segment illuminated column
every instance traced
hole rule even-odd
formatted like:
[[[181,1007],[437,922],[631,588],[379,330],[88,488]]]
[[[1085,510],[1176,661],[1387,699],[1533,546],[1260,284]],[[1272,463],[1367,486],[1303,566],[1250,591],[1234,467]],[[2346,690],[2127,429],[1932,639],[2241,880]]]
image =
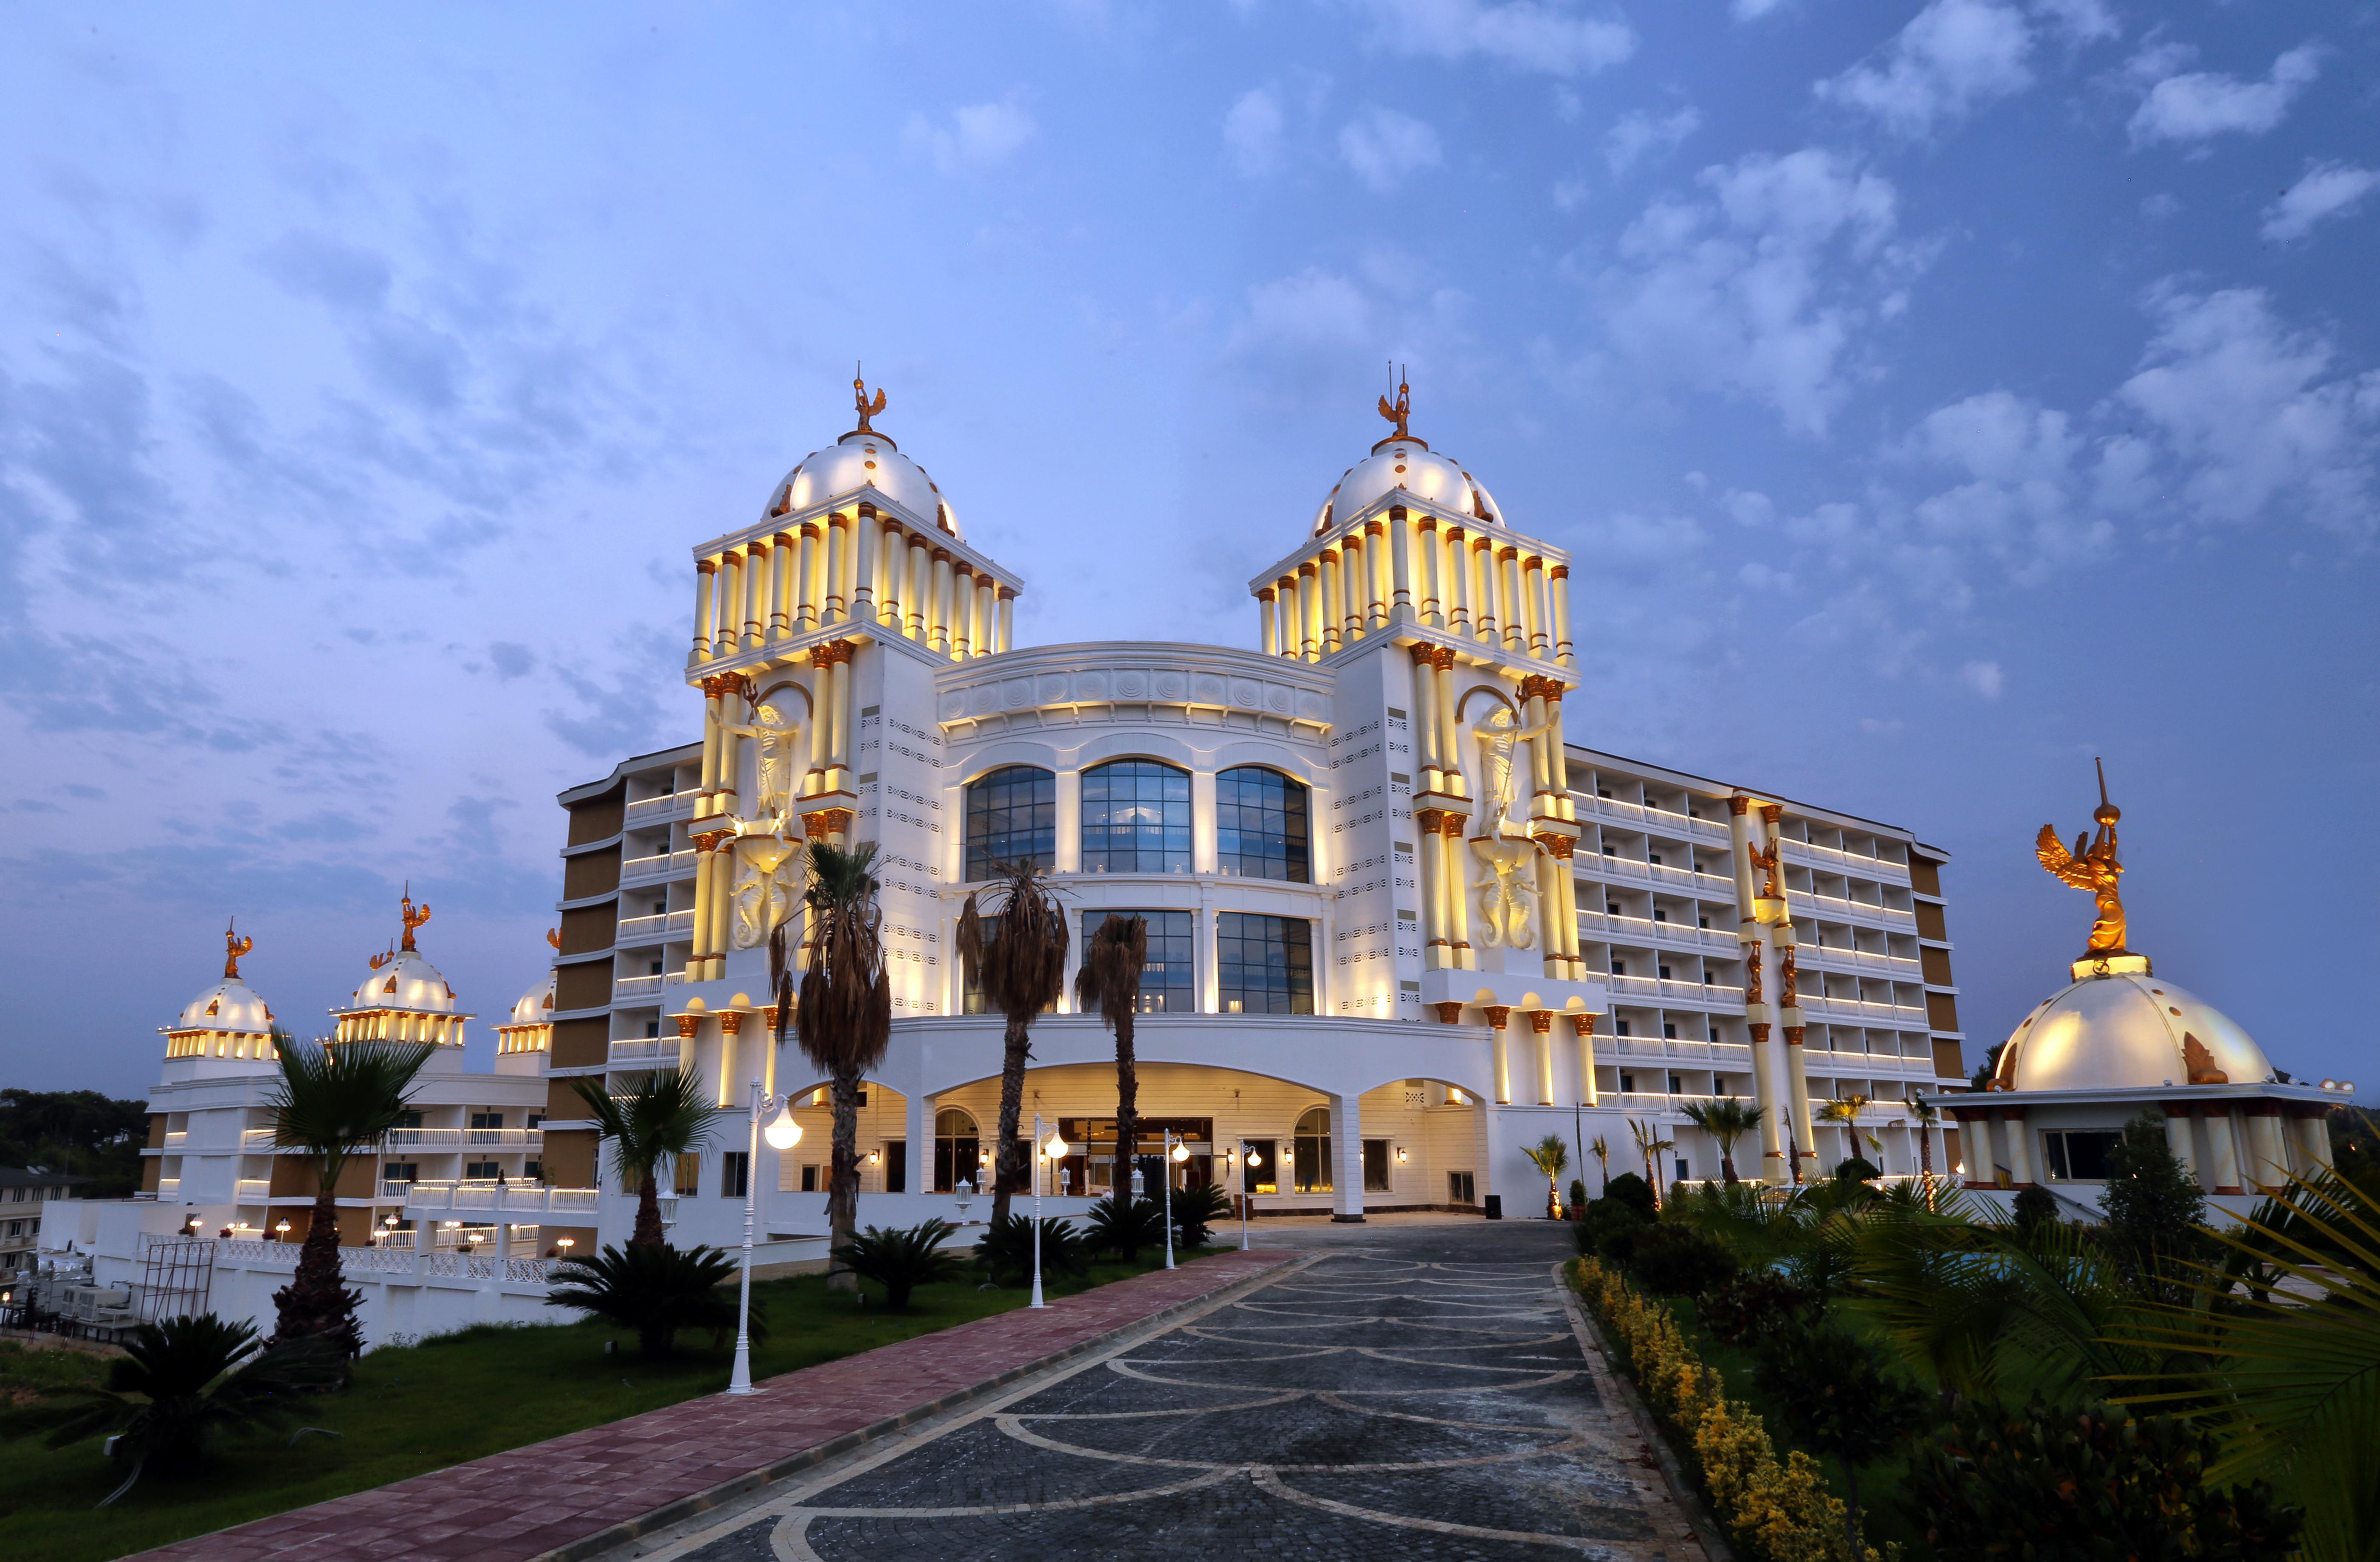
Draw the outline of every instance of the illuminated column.
[[[1363,633],[1362,581],[1364,575],[1361,563],[1363,540],[1360,531],[1351,531],[1342,539],[1338,551],[1336,577],[1338,611],[1336,621],[1342,647],[1352,645]]]
[[[1442,574],[1441,593],[1445,603],[1446,626],[1456,633],[1467,636],[1471,633],[1471,581],[1468,563],[1469,547],[1463,527],[1450,525],[1444,530],[1441,542]]]
[[[1551,1033],[1554,1011],[1547,1009],[1530,1011],[1535,1050],[1537,1105],[1554,1105],[1554,1060]]]
[[[769,590],[771,573],[768,543],[755,538],[747,544],[747,552],[741,648],[747,651],[760,648],[765,640],[769,610]]]
[[[1366,563],[1368,571],[1365,623],[1368,631],[1384,627],[1389,621],[1391,606],[1398,593],[1395,582],[1401,551],[1395,547],[1393,538],[1406,530],[1401,510],[1394,512],[1393,533],[1390,521],[1376,519],[1366,527]]]
[[[2005,1107],[1998,1109],[2003,1120],[2011,1184],[2018,1189],[2034,1185],[2036,1181],[2033,1166],[2031,1137],[2024,1107]]]
[[[1309,661],[1318,660],[1323,644],[1321,631],[1323,617],[1321,574],[1316,560],[1308,559],[1299,565],[1298,595],[1300,606],[1300,657]]]
[[[1548,589],[1552,634],[1554,638],[1554,660],[1564,666],[1575,666],[1575,660],[1569,618],[1568,587],[1569,568],[1567,564],[1557,564],[1548,573]]]
[[[903,606],[908,553],[905,531],[895,522],[884,519],[881,523],[882,537],[878,573],[880,584],[878,590],[879,618],[895,634],[903,634],[905,625]]]
[[[706,677],[700,684],[705,696],[700,776],[695,808],[696,817],[704,817],[713,810],[719,773],[720,736],[720,679]]]
[[[908,637],[922,644],[927,642],[934,586],[932,549],[923,533],[910,537],[907,551],[909,580],[904,596],[907,610],[905,633]]]
[[[745,1086],[740,1083],[742,1056],[741,1034],[746,1015],[741,1011],[728,1010],[720,1013],[721,1052],[717,1074],[714,1107],[722,1109],[743,1104],[736,1098]],[[753,1169],[747,1167],[747,1177]]]
[[[1435,517],[1425,515],[1418,520],[1412,541],[1419,561],[1419,618],[1423,624],[1431,627],[1445,627],[1445,603],[1441,578],[1443,551]]]
[[[1444,789],[1451,794],[1467,797],[1467,785],[1461,768],[1460,731],[1455,709],[1452,670],[1455,664],[1455,653],[1451,648],[1440,647],[1434,649],[1432,682],[1438,707],[1438,728],[1439,735],[1439,754]]]
[[[1435,684],[1436,679],[1434,648],[1421,644],[1409,648],[1413,672],[1413,714],[1415,743],[1415,759],[1420,792],[1430,793],[1439,790],[1442,774]]]
[[[953,576],[949,622],[951,641],[950,651],[954,660],[966,660],[974,653],[973,618],[976,597],[974,566],[966,563],[954,561],[952,572]]]
[[[801,785],[805,797],[828,790],[827,779],[830,766],[832,679],[831,674],[832,645],[821,645],[811,648],[809,685],[811,719],[808,725],[808,768]]]
[[[820,624],[823,597],[823,541],[819,522],[809,521],[801,526],[799,537],[795,590],[796,603],[795,622],[797,630],[813,629]]]
[[[1746,969],[1747,1018],[1751,1035],[1751,1074],[1754,1105],[1763,1109],[1759,1125],[1763,1154],[1761,1181],[1781,1186],[1791,1180],[1784,1159],[1783,1136],[1771,1072],[1773,1060],[1767,1048],[1771,1031],[1764,981],[1765,932],[1753,914],[1756,890],[1750,863],[1753,824],[1749,812],[1753,800],[1740,791],[1730,797],[1730,859],[1734,870],[1741,950]]]
[[[843,623],[847,615],[844,582],[849,546],[849,518],[840,512],[828,515],[823,540],[821,579],[821,625]]]
[[[1500,639],[1499,613],[1495,587],[1492,540],[1485,539],[1466,539],[1463,545],[1463,560],[1466,584],[1472,601],[1472,630],[1474,637],[1494,643]]]
[[[1525,619],[1525,590],[1518,548],[1506,545],[1496,555],[1499,581],[1505,607],[1502,621],[1505,649],[1514,654],[1526,654],[1529,647]]]
[[[1561,917],[1569,898],[1562,892],[1570,878],[1568,862],[1556,857],[1550,850],[1540,850],[1536,862],[1539,896],[1539,938],[1542,975],[1552,980],[1569,980],[1569,966],[1561,935]],[[1550,846],[1551,839],[1539,841],[1541,848]]]
[[[2288,1149],[2282,1128],[2282,1106],[2277,1101],[2257,1101],[2247,1104],[2246,1116],[2250,1179],[2265,1193],[2276,1193],[2287,1185],[2289,1171]]]
[[[1414,581],[1414,529],[1404,507],[1395,506],[1390,511],[1390,619],[1402,622],[1411,622],[1415,618]]]
[[[1476,968],[1475,952],[1468,938],[1468,890],[1467,854],[1463,845],[1463,829],[1467,821],[1466,817],[1451,813],[1443,817],[1442,828],[1447,873],[1448,932],[1455,968],[1468,970]]]
[[[2177,1162],[2196,1181],[2199,1176],[2200,1160],[2195,1151],[2191,1120],[2186,1104],[2170,1103],[2164,1106],[2166,1130],[2168,1144]]]
[[[1559,817],[1559,811],[1549,806],[1554,790],[1551,779],[1550,746],[1541,736],[1529,741],[1532,789],[1529,814],[1531,817]],[[1533,729],[1548,723],[1547,695],[1548,680],[1534,674],[1523,677],[1520,687],[1525,723]]]
[[[848,641],[838,643],[831,667],[830,735],[831,785],[833,790],[849,790],[849,743],[852,716],[850,678],[854,644]]]
[[[1511,1064],[1507,1030],[1511,1009],[1508,1005],[1483,1006],[1482,1012],[1491,1029],[1495,1097],[1498,1105],[1512,1104]]]
[[[771,539],[771,608],[770,615],[769,639],[775,640],[785,638],[792,631],[795,622],[795,601],[798,591],[798,550],[795,538],[780,531]]]
[[[1277,616],[1278,636],[1278,654],[1287,658],[1298,655],[1298,643],[1302,620],[1296,579],[1293,575],[1277,580],[1273,588],[1280,603]]]
[[[1414,821],[1420,833],[1418,853],[1421,871],[1425,946],[1425,969],[1444,969],[1451,965],[1445,906],[1445,876],[1442,860],[1441,812],[1426,808],[1416,811]]]
[[[2327,1110],[2318,1109],[2297,1116],[2293,1123],[2298,1138],[2300,1155],[2305,1164],[2301,1175],[2312,1178],[2333,1166],[2327,1124]]]
[[[1004,652],[1013,648],[1014,617],[1014,603],[1018,593],[1012,587],[1002,586],[999,590],[996,649]]]
[[[715,813],[731,814],[737,812],[740,769],[741,740],[726,728],[749,723],[752,714],[742,694],[742,680],[733,675],[720,677],[718,758]]]
[[[705,979],[716,979],[723,975],[724,955],[729,946],[729,925],[733,901],[734,838],[731,834],[722,839],[710,854],[710,954],[705,966]]]
[[[713,656],[722,658],[735,654],[742,604],[742,554],[732,548],[722,554],[717,611],[713,636]]]
[[[1322,653],[1327,655],[1339,649],[1342,642],[1343,611],[1341,600],[1343,594],[1343,570],[1337,548],[1324,548],[1318,559],[1321,618],[1319,639]]]
[[[979,655],[990,655],[998,648],[994,643],[999,615],[998,584],[989,575],[978,574],[978,626],[977,636]]]
[[[1549,617],[1547,605],[1547,581],[1544,558],[1533,553],[1524,561],[1524,599],[1528,609],[1528,647],[1531,655],[1542,660],[1549,657],[1552,641],[1548,633]]]
[[[2212,1191],[2219,1194],[2236,1194],[2244,1192],[2232,1117],[2227,1105],[2219,1101],[2200,1106],[2195,1112],[2209,1151],[2210,1168],[2215,1185]]]
[[[881,551],[881,527],[874,503],[864,502],[857,505],[850,547],[852,557],[852,590],[848,599],[852,617],[860,624],[878,624],[878,565]]]
[[[698,561],[698,590],[693,647],[689,660],[695,662],[708,661],[713,655],[714,600],[718,564],[713,559],[706,558]]]
[[[952,554],[945,549],[938,547],[932,552],[932,591],[928,626],[928,643],[930,649],[946,653],[951,649],[951,622],[953,581]]]
[[[709,937],[710,901],[710,854],[718,838],[711,832],[695,832],[691,838],[696,854],[695,901],[689,933],[690,948],[686,969],[686,979],[693,982],[703,979],[710,947]]]
[[[1580,1104],[1584,1106],[1599,1106],[1599,1091],[1596,1072],[1593,1039],[1597,1016],[1591,1012],[1573,1012],[1571,1017],[1577,1040],[1582,1084]]]

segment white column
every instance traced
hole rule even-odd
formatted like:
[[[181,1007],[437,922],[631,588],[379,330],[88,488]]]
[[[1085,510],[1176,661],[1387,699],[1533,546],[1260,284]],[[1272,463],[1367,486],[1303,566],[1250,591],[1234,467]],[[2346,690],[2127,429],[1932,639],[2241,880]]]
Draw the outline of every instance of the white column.
[[[1327,547],[1318,557],[1319,595],[1321,606],[1320,647],[1324,654],[1335,652],[1342,643],[1343,609],[1342,603],[1343,592],[1343,569],[1339,550]]]
[[[747,544],[741,649],[758,650],[765,641],[768,612],[768,591],[770,580],[769,546],[764,540],[754,539]]]
[[[851,614],[859,623],[872,624],[878,622],[877,567],[881,550],[881,527],[873,503],[863,503],[856,507],[851,551],[853,556]]]
[[[1524,562],[1524,598],[1527,606],[1528,647],[1531,655],[1541,660],[1548,658],[1551,650],[1551,641],[1548,631],[1547,582],[1543,557],[1533,553]]]
[[[847,598],[844,593],[844,578],[850,549],[849,518],[839,513],[829,515],[824,540],[823,593],[820,621],[824,624],[838,624],[845,621]]]
[[[2007,1145],[2011,1182],[2020,1188],[2036,1181],[2031,1150],[2032,1132],[2022,1108],[2003,1108],[2003,1124],[2007,1136]]]
[[[2180,1165],[2196,1181],[2199,1164],[2192,1142],[2192,1122],[2186,1111],[2177,1111],[2168,1108],[2165,1120],[2168,1145]]]
[[[1418,522],[1412,540],[1419,560],[1420,621],[1430,627],[1444,627],[1446,609],[1442,547],[1435,517],[1424,516]]]
[[[998,615],[995,648],[999,651],[1004,652],[1013,648],[1014,619],[1014,605],[1017,593],[1013,587],[1002,586],[998,588]]]
[[[780,531],[772,538],[771,547],[771,608],[768,636],[771,641],[784,638],[792,632],[795,620],[795,599],[798,591],[798,547],[795,538]]]
[[[933,579],[928,631],[928,645],[933,650],[948,653],[952,648],[951,629],[953,583],[953,557],[946,549],[935,548],[932,557]]]
[[[798,631],[815,628],[821,623],[823,598],[823,560],[824,545],[819,522],[805,522],[800,529],[798,559],[796,564],[796,596],[795,626]]]
[[[1322,583],[1323,571],[1317,559],[1308,559],[1300,564],[1298,572],[1298,596],[1300,610],[1299,657],[1309,661],[1318,660],[1324,648],[1322,627],[1326,610]]]
[[[1360,1098],[1352,1089],[1327,1096],[1333,1147],[1332,1187],[1333,1220],[1339,1222],[1352,1222],[1364,1220],[1364,1178]]]
[[[1562,666],[1575,666],[1575,660],[1569,613],[1568,582],[1569,569],[1568,564],[1557,564],[1548,574],[1548,588],[1552,632],[1554,638],[1554,660]]]
[[[1497,1105],[1508,1105],[1512,1103],[1511,1065],[1509,1044],[1509,1024],[1512,1010],[1503,1006],[1488,1006],[1483,1011],[1491,1029],[1494,1085]]]
[[[1467,636],[1473,632],[1470,610],[1471,582],[1468,542],[1463,528],[1456,525],[1443,528],[1439,547],[1442,572],[1441,593],[1446,627],[1456,633]]]
[[[905,633],[905,621],[903,608],[906,594],[905,588],[909,552],[905,534],[897,523],[880,520],[882,537],[878,573],[880,583],[878,599],[880,619],[896,634]]]
[[[698,561],[698,589],[692,654],[689,660],[697,662],[709,660],[713,657],[714,603],[716,588],[717,563],[706,557]]]
[[[913,640],[925,643],[928,637],[928,623],[931,612],[934,586],[932,551],[923,533],[910,537],[907,551],[909,578],[904,596],[906,611],[905,636]]]
[[[722,554],[717,611],[713,637],[713,652],[718,657],[727,657],[735,653],[742,610],[742,554],[732,548]]]
[[[994,643],[999,614],[997,584],[990,575],[978,571],[978,577],[976,626],[978,655],[990,655],[997,648]]]
[[[1398,622],[1412,622],[1415,616],[1414,581],[1414,528],[1405,510],[1401,506],[1391,508],[1390,541],[1390,618]]]
[[[2227,1105],[2218,1101],[2201,1110],[2200,1122],[2207,1144],[2214,1184],[2212,1191],[2217,1193],[2237,1193],[2243,1191],[2231,1115]]]
[[[1260,647],[1264,654],[1279,655],[1278,612],[1274,587],[1261,587],[1257,594],[1260,604]]]

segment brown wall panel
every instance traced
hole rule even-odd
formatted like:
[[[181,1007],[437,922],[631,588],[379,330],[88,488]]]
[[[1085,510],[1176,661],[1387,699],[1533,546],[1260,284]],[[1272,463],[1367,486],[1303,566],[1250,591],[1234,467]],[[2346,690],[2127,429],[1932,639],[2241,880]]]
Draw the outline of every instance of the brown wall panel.
[[[612,968],[608,960],[557,966],[555,1006],[558,1010],[568,1011],[601,1007],[610,1003],[612,995]],[[601,1061],[600,1058],[589,1061]]]
[[[1967,1077],[1971,1072],[1965,1063],[1961,1044],[1953,1041],[1937,1039],[1932,1044],[1937,1074],[1956,1077]]]
[[[617,902],[563,912],[559,936],[559,952],[565,955],[588,953],[611,948],[616,940],[618,910]]]
[[[1951,995],[1929,991],[1926,996],[1929,1025],[1935,1031],[1956,1031],[1960,1029],[1955,999]]]
[[[570,805],[567,844],[578,845],[606,839],[620,833],[624,826],[625,788],[624,783],[603,793]]]
[[[1949,951],[1934,947],[1921,947],[1920,956],[1923,977],[1925,983],[1936,986],[1954,986]]]
[[[549,1131],[543,1139],[542,1169],[543,1181],[552,1187],[587,1188],[595,1186],[596,1157],[600,1140],[591,1131]],[[584,1104],[573,1101],[577,1112],[585,1112]]]
[[[1921,938],[1942,942],[1949,942],[1942,906],[1920,901],[1914,907],[1916,925]]]
[[[608,1059],[610,1023],[608,1014],[586,1018],[557,1021],[552,1030],[551,1063],[554,1068],[583,1068],[602,1065]],[[555,1088],[566,1088],[565,1082],[555,1081]],[[594,969],[605,971],[600,964]],[[559,1112],[550,1114],[567,1116]]]
[[[159,1156],[143,1157],[140,1187],[141,1191],[154,1194],[158,1191],[162,1171],[162,1160]]]
[[[571,857],[565,860],[563,899],[566,901],[584,899],[614,891],[618,888],[620,874],[620,854],[615,847]]]
[[[149,1134],[146,1144],[149,1148],[163,1148],[167,1129],[168,1113],[151,1113],[149,1117]]]
[[[1912,855],[1910,869],[1912,889],[1918,893],[1938,897],[1941,893],[1939,876],[1939,865],[1933,861]]]

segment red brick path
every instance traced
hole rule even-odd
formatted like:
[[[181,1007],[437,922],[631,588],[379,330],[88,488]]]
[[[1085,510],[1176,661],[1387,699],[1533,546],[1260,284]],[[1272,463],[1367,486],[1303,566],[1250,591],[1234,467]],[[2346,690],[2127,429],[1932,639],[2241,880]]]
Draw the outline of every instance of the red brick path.
[[[428,1562],[521,1562],[543,1556],[584,1557],[1002,1386],[1123,1331],[1191,1305],[1298,1256],[1278,1251],[1221,1253],[1056,1300],[1045,1311],[1014,1310],[763,1381],[767,1392],[747,1399],[710,1395],[140,1554],[148,1562],[339,1562],[404,1558]]]

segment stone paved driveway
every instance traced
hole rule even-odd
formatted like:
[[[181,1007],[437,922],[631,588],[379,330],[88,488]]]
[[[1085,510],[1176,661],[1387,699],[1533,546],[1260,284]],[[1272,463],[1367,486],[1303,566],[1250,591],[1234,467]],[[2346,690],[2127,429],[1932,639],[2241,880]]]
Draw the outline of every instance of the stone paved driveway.
[[[1235,1301],[874,1450],[731,1517],[637,1546],[638,1556],[686,1562],[808,1562],[1187,1557],[1512,1558],[1599,1556],[1702,1562],[1703,1556],[1565,1298],[1555,1268],[1568,1246],[1559,1232],[1520,1222],[1386,1226],[1299,1232],[1267,1224],[1264,1243],[1308,1245],[1309,1262]]]

